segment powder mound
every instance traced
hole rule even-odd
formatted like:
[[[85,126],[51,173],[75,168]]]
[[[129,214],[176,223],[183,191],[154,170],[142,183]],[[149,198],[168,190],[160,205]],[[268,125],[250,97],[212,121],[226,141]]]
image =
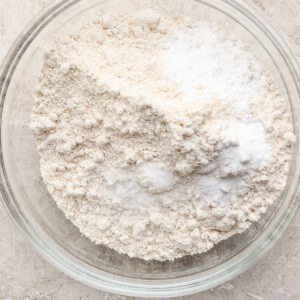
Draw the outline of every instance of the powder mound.
[[[156,11],[146,10],[133,15],[104,15],[99,19],[59,39],[45,54],[42,72],[34,99],[31,127],[37,141],[42,176],[50,194],[64,213],[92,242],[105,245],[121,253],[147,260],[173,260],[184,256],[206,252],[219,242],[245,230],[260,217],[277,198],[285,187],[295,137],[289,121],[288,106],[269,74],[244,44],[213,24],[205,21],[189,22],[177,16],[162,17]]]

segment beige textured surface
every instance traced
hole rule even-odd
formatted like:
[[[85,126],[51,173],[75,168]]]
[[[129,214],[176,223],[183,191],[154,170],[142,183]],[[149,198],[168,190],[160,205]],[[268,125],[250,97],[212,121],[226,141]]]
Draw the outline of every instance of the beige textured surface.
[[[76,282],[58,271],[41,258],[19,232],[7,216],[1,205],[0,208],[0,299],[57,299],[61,300],[94,299],[124,299],[128,300],[133,298],[103,293]],[[235,279],[212,290],[196,295],[180,298],[186,300],[204,299],[202,300],[245,299],[253,300],[277,299],[282,300],[289,299],[296,300],[300,298],[300,210],[296,216],[290,227],[284,236],[266,257],[250,270]],[[53,0],[0,0],[0,62],[18,34],[34,15]],[[270,21],[276,29],[280,30],[299,56],[300,59],[300,0],[246,0],[252,5]]]

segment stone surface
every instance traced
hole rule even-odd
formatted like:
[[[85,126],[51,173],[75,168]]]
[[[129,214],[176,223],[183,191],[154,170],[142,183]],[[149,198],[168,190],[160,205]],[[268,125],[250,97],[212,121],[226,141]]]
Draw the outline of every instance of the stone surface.
[[[6,214],[3,208],[0,204],[0,299],[57,299],[61,300],[98,299],[121,299],[128,300],[133,298],[104,293],[85,286],[77,282],[58,271],[41,258],[24,238]],[[229,299],[270,300],[300,299],[300,287],[299,283],[300,275],[300,211],[298,211],[294,220],[285,234],[272,250],[253,268],[235,279],[216,288],[196,295],[178,298],[182,300],[194,300],[198,299],[207,300]],[[281,32],[294,49],[300,59],[300,0],[246,0],[271,22],[275,28]],[[0,0],[0,62],[18,34],[34,15],[53,0]]]

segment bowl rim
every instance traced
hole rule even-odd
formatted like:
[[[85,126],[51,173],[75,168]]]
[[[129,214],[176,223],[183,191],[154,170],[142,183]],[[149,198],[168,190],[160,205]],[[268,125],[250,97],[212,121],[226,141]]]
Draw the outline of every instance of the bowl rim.
[[[257,238],[255,245],[251,244],[235,256],[223,263],[221,268],[210,275],[200,276],[198,274],[185,277],[184,281],[175,283],[165,280],[132,280],[126,277],[117,276],[104,272],[98,275],[66,257],[55,249],[44,239],[38,233],[20,209],[8,179],[4,163],[2,148],[2,133],[3,111],[6,95],[13,73],[26,50],[37,35],[57,16],[74,5],[85,0],[56,0],[39,13],[24,29],[13,44],[5,58],[0,69],[0,126],[1,130],[0,141],[0,184],[1,200],[8,214],[17,226],[30,241],[36,250],[51,263],[64,273],[85,284],[106,291],[130,296],[149,297],[170,297],[186,295],[210,289],[231,279],[253,266],[275,243],[289,225],[299,205],[299,199],[300,183],[296,188],[293,197],[280,218],[274,220],[267,226],[272,228],[272,232],[265,232]],[[238,19],[238,15],[242,15],[258,27],[276,48],[284,60],[294,81],[298,97],[300,99],[300,74],[298,62],[289,47],[273,28],[258,14],[256,10],[244,2],[237,0],[194,0],[219,10],[218,4],[224,6],[223,14],[227,9],[232,11],[229,16],[234,19]]]

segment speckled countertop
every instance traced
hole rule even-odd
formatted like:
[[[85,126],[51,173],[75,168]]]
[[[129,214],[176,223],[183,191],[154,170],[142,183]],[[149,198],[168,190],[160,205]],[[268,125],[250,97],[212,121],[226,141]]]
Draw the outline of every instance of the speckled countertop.
[[[0,299],[53,299],[66,300],[89,299],[117,299],[132,300],[133,298],[104,293],[80,284],[57,270],[42,259],[22,236],[6,214],[2,206],[0,204]],[[285,234],[269,254],[250,270],[235,279],[216,288],[196,295],[184,297],[177,299],[192,300],[199,299],[203,300],[234,299],[242,300],[246,299],[263,300],[273,300],[300,299],[300,211],[298,211],[294,220]],[[276,29],[280,31],[293,48],[300,59],[300,0],[246,0],[271,22]],[[5,54],[18,34],[34,15],[53,0],[0,0],[0,62],[4,58]]]

